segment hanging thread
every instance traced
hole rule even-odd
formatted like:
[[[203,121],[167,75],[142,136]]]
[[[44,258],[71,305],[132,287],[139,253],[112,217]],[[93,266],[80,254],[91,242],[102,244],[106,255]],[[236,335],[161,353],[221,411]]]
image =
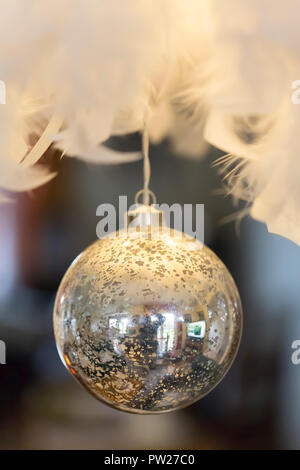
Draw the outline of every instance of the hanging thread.
[[[149,189],[149,185],[151,176],[151,168],[149,156],[149,135],[148,130],[145,124],[142,136],[142,145],[143,165],[144,187],[136,193],[135,199],[135,203],[138,203],[139,196],[143,195],[143,204],[148,206],[150,202],[150,196],[152,199],[152,203],[156,205],[156,197],[154,193]]]
[[[144,164],[144,186],[143,201],[144,205],[149,205],[149,186],[151,174],[151,169],[149,157],[149,135],[146,125],[143,132],[142,141],[142,149]]]

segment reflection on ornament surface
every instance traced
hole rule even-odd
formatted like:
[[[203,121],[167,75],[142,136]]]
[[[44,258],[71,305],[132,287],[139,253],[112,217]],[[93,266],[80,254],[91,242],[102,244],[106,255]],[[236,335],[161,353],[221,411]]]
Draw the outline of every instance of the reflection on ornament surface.
[[[73,263],[63,278],[56,299],[54,315],[54,326],[57,345],[62,360],[71,373],[98,399],[120,410],[138,413],[156,413],[169,411],[189,405],[207,394],[224,376],[234,359],[240,340],[242,324],[242,311],[238,291],[227,269],[215,254],[204,245],[178,232],[160,228],[154,232],[130,230],[98,241],[85,250]]]

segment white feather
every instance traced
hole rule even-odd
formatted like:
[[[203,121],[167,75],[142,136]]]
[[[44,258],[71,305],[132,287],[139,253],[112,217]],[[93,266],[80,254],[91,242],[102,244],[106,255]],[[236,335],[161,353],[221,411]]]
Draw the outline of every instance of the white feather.
[[[152,142],[159,142],[166,137],[171,137],[175,150],[183,154],[195,155],[206,152],[206,141],[233,155],[223,166],[230,192],[253,203],[252,215],[268,224],[269,230],[286,235],[300,244],[299,216],[300,212],[300,165],[299,161],[300,141],[298,129],[300,109],[291,103],[291,83],[300,78],[300,40],[298,24],[300,5],[298,0],[188,0],[85,0],[0,0],[0,78],[7,84],[7,105],[0,105],[0,186],[7,189],[22,190],[41,184],[51,178],[43,169],[33,167],[52,142],[65,154],[98,163],[120,163],[137,159],[139,154],[115,154],[100,145],[110,136],[139,131],[146,125]],[[38,142],[32,147],[33,134]]]

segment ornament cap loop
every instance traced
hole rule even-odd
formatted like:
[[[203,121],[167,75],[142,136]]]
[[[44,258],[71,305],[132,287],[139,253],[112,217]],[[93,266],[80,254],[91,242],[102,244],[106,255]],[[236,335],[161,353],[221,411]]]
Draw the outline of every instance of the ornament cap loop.
[[[144,198],[145,193],[145,189],[142,189],[136,193],[135,198],[135,204],[140,204],[139,201],[140,196],[143,195]],[[148,189],[148,195],[151,196],[152,200],[152,205],[154,205],[158,202],[157,201],[155,194],[152,191]],[[143,205],[148,206],[148,205],[143,204]]]

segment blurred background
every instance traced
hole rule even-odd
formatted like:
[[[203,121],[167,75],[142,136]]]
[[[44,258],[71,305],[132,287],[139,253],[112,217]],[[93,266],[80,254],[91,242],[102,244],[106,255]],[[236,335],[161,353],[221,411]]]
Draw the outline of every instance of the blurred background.
[[[136,416],[115,411],[98,402],[76,383],[64,368],[57,354],[52,327],[52,312],[56,290],[65,271],[75,256],[96,238],[96,207],[103,202],[117,205],[119,195],[127,195],[129,205],[133,202],[134,195],[142,186],[142,162],[113,166],[89,166],[75,159],[61,158],[51,149],[44,158],[46,164],[59,172],[57,177],[43,188],[16,197],[15,202],[0,205],[0,339],[6,343],[6,365],[0,365],[0,449],[300,449],[300,367],[292,364],[292,342],[300,338],[300,247],[285,239],[268,233],[265,226],[246,216],[238,228],[235,223],[221,223],[224,218],[244,208],[233,204],[232,199],[219,194],[221,178],[211,164],[222,154],[210,148],[205,159],[191,159],[172,154],[167,142],[151,149],[152,174],[151,189],[156,193],[159,203],[205,203],[205,241],[227,265],[239,288],[244,310],[244,330],[239,354],[232,368],[220,385],[206,397],[191,407],[177,412],[153,416]],[[110,146],[124,150],[140,149],[140,137],[135,135],[111,141]]]

